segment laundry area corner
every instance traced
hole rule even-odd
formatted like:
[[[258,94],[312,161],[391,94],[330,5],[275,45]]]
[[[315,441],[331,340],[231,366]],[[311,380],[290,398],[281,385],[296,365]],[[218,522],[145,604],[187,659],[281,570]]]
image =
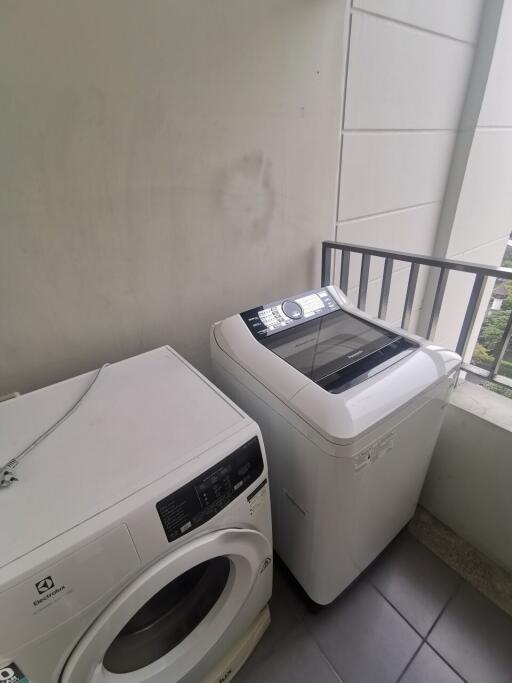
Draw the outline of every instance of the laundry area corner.
[[[512,502],[509,494],[512,375],[512,0],[215,0],[2,0],[0,15],[0,683],[512,683]]]

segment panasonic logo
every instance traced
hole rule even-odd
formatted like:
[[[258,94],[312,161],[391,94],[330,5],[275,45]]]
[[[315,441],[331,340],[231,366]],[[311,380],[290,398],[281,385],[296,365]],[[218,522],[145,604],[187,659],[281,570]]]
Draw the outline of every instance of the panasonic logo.
[[[49,592],[44,595],[45,596],[33,601],[33,606],[37,606],[46,601],[52,598],[66,588],[63,584],[61,587],[55,589],[50,592]]]

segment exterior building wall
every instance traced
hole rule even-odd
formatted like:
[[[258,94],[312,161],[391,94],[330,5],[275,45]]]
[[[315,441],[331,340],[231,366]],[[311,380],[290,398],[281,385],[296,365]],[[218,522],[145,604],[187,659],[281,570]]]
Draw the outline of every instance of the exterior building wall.
[[[455,1],[354,0],[350,18],[345,97],[343,114],[338,217],[336,234],[339,241],[430,255],[434,253],[438,231],[440,215],[467,92],[471,77],[480,28],[481,0]],[[396,262],[387,318],[399,324],[409,267]],[[370,279],[367,306],[370,313],[376,314],[383,264],[375,263]],[[413,326],[420,314],[428,273],[421,269],[412,320]],[[356,300],[360,258],[354,255],[348,295]]]
[[[512,57],[512,2],[505,0],[504,4],[491,2],[486,5],[487,25],[483,24],[480,50],[489,55],[489,69],[474,73],[475,86],[479,87],[478,80],[482,81],[480,98],[466,103],[467,117],[475,119],[472,126],[469,120],[461,132],[457,143],[465,157],[465,164],[451,169],[454,177],[460,179],[448,188],[442,212],[435,251],[438,256],[496,266],[501,264],[509,235],[512,229],[512,83],[511,71]],[[472,278],[456,273],[450,276],[446,292],[446,304],[440,316],[435,340],[444,345],[453,346],[457,339],[471,288]],[[466,360],[470,359],[495,281],[488,281],[473,334],[467,349]]]

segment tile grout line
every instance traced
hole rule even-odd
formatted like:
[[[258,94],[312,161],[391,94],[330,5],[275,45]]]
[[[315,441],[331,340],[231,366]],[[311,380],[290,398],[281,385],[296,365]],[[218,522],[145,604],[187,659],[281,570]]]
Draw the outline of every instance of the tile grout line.
[[[344,683],[341,676],[335,668],[333,663],[328,656],[316,638],[314,634],[309,627],[308,622],[304,617],[304,615],[297,613],[297,615],[300,621],[302,626],[305,630],[307,634],[312,640],[315,644],[322,656],[326,661],[328,663],[329,667],[340,682],[340,683]]]
[[[334,665],[323,650],[312,634],[308,630],[308,636],[312,639],[319,651],[322,656],[328,665],[329,668],[340,683],[344,683],[340,675],[336,669],[335,669]]]
[[[426,641],[439,621],[449,605],[453,599],[459,592],[464,581],[458,576],[458,581],[452,593],[448,598],[445,604],[441,610],[438,616],[434,621],[432,625],[428,631],[424,639]]]
[[[369,584],[385,601],[407,624],[421,639],[424,639],[422,635],[417,629],[398,609],[380,590],[368,577],[367,581]]]
[[[374,589],[408,625],[422,640],[396,681],[398,683],[403,677],[422,647],[426,645],[431,648],[434,653],[453,671],[454,671],[461,680],[466,681],[461,675],[427,640],[436,625],[453,599],[459,591],[464,581],[460,576],[453,592],[449,597],[440,612],[424,637],[417,629],[379,589],[368,576],[366,580]]]
[[[398,683],[402,680],[404,676],[407,671],[411,666],[416,657],[423,646],[425,641],[421,641],[418,647],[413,654],[411,658],[407,663],[403,670],[396,680],[396,683]]]
[[[460,672],[457,671],[451,663],[428,642],[428,638],[447,609],[461,589],[465,581],[462,577],[459,577],[459,581],[455,589],[449,598],[438,616],[432,625],[424,639],[424,644],[431,648],[434,653],[465,683],[466,681]]]
[[[379,589],[371,580],[367,575],[360,579],[372,588],[414,632],[420,639],[420,643],[396,680],[396,683],[400,682],[422,647],[426,645],[465,683],[467,682],[462,676],[427,640],[436,625],[439,621],[451,602],[458,593],[465,581],[460,577],[452,593],[431,626],[424,637],[401,612],[397,608]],[[302,614],[296,612],[297,616],[308,635],[312,639],[340,682],[343,683],[343,681],[333,664],[325,652],[309,627],[308,622]]]

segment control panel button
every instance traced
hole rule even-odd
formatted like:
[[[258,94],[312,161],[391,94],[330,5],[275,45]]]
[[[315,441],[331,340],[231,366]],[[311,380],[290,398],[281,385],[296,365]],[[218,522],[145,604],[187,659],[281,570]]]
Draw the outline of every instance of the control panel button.
[[[303,317],[303,310],[301,306],[296,302],[291,300],[283,301],[282,308],[284,314],[288,317],[294,320],[297,320]]]

